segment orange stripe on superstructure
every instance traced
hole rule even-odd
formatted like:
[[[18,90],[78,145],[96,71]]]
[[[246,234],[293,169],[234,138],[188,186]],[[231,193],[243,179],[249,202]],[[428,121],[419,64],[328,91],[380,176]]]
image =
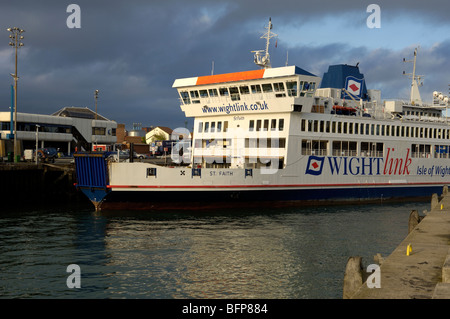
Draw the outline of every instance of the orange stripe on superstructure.
[[[246,80],[259,79],[263,78],[264,73],[265,69],[260,69],[262,70],[257,70],[240,72],[223,74],[204,76],[198,77],[196,85],[204,85],[209,84],[229,82],[240,81]]]

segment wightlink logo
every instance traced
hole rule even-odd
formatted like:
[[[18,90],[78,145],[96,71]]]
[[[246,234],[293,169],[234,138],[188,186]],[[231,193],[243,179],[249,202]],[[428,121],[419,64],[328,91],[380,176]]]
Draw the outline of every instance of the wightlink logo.
[[[210,107],[205,105],[202,109],[203,114],[204,113],[224,113],[228,114],[236,112],[251,111],[262,111],[269,110],[268,104],[264,101],[263,102],[259,102],[250,104],[245,103],[245,101],[242,105],[241,103],[237,103],[219,106]]]
[[[332,175],[370,175],[410,175],[410,166],[412,162],[410,155],[410,149],[407,149],[406,157],[395,157],[395,148],[388,148],[387,153],[385,158],[381,157],[372,158],[366,157],[355,157],[335,156],[327,157],[309,156],[308,162],[306,168],[305,174],[313,175],[317,176],[322,174],[326,166],[331,174]]]

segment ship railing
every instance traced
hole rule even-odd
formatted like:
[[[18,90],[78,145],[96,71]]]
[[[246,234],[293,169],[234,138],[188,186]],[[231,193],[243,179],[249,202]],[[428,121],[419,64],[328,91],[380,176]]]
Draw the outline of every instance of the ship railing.
[[[347,156],[356,157],[357,155],[357,151],[349,150],[333,150],[333,156]]]
[[[412,152],[411,155],[412,158],[430,158],[432,157],[431,153],[423,152]]]
[[[322,156],[326,156],[328,155],[328,151],[325,149],[314,150],[308,149],[304,149],[302,153],[302,155],[311,155]]]
[[[362,151],[361,153],[361,157],[375,157],[373,158],[383,157],[384,154],[383,151]]]
[[[354,157],[358,156],[358,151],[354,150],[333,150],[331,154],[333,155],[331,156],[339,156]],[[302,151],[302,155],[310,155],[323,156],[327,156],[329,152],[325,149],[317,150],[303,149]],[[361,151],[360,154],[361,157],[383,157],[383,151]]]
[[[449,156],[449,154],[447,153],[437,153],[439,152],[435,153],[435,158],[448,158]]]
[[[405,115],[403,118],[406,120],[415,121],[419,121],[420,119],[420,117],[416,115]]]

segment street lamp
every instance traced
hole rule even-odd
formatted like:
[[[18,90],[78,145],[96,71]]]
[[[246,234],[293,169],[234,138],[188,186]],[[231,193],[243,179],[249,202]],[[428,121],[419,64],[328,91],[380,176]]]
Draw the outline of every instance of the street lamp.
[[[38,134],[39,134],[38,132],[40,125],[36,124],[36,147],[35,145],[36,149],[35,156],[36,165],[38,165]]]
[[[94,94],[95,100],[95,120],[97,120],[97,102],[99,90],[95,90]]]
[[[446,106],[446,123],[448,123],[448,117],[449,117],[448,113],[449,99],[448,101],[447,99]],[[450,100],[450,84],[448,85],[449,87],[449,98]]]
[[[10,75],[14,78],[14,161],[17,161],[17,156],[20,155],[17,142],[17,83],[19,78],[18,75],[18,67],[17,69],[18,61],[18,48],[24,45],[21,41],[25,38],[21,34],[26,31],[17,27],[13,27],[6,30],[12,33],[9,36],[10,40],[9,45],[15,48],[15,73]]]

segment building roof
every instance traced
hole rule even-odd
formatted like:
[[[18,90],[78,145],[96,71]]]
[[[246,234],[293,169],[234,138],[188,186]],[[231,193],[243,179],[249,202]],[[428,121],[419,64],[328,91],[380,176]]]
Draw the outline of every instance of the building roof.
[[[140,136],[125,136],[124,139],[125,142],[132,143],[142,143],[142,137]]]
[[[174,131],[172,129],[168,127],[159,126],[157,127],[169,134],[170,134]]]
[[[159,126],[155,127],[152,131],[156,129],[157,128],[161,129],[162,130],[168,134],[170,134],[174,131],[171,128],[162,126]]]
[[[94,119],[96,114],[95,112],[86,107],[64,107],[64,108],[52,114],[52,116],[70,117],[73,118]],[[97,120],[101,120],[108,121],[110,120],[97,113]]]

